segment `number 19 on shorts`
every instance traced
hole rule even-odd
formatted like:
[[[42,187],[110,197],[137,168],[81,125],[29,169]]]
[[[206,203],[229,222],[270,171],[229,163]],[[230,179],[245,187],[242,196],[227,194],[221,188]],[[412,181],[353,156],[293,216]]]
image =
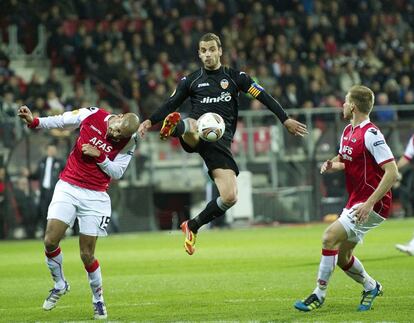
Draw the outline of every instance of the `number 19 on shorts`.
[[[103,216],[101,219],[101,221],[99,227],[102,229],[106,229],[109,223],[111,218],[109,217]]]

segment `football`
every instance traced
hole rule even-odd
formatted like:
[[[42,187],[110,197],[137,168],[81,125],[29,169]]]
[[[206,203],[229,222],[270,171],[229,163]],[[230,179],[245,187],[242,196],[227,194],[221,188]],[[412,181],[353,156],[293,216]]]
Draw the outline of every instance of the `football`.
[[[214,142],[220,139],[223,135],[225,131],[225,123],[222,117],[215,113],[204,113],[197,121],[197,127],[200,138],[206,141],[210,142]]]

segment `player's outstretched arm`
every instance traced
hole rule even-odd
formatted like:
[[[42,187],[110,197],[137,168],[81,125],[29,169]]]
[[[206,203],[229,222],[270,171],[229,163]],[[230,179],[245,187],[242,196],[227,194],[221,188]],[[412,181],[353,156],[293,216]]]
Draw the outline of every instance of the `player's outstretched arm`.
[[[27,125],[31,125],[32,124],[34,119],[33,115],[31,111],[28,107],[24,105],[25,106],[21,106],[18,110],[18,115]]]
[[[290,118],[288,118],[283,124],[291,134],[293,134],[296,136],[303,136],[308,134],[307,127],[306,125],[295,120]]]
[[[308,134],[307,127],[306,125],[295,120],[290,118],[278,101],[265,91],[265,89],[255,82],[250,76],[243,72],[239,72],[235,77],[236,82],[241,90],[251,95],[259,101],[275,114],[291,134],[298,136],[303,136]]]
[[[149,129],[152,127],[152,123],[151,120],[148,119],[141,123],[138,129],[138,133],[141,138],[144,138]]]
[[[34,117],[30,109],[26,106],[21,106],[18,111],[18,116],[27,123],[28,127],[33,129],[37,128],[48,129],[53,129],[57,128],[66,129],[74,129],[80,126],[81,122],[86,118],[92,114],[97,112],[99,109],[95,107],[83,108],[76,110],[65,112],[63,114],[45,117]]]

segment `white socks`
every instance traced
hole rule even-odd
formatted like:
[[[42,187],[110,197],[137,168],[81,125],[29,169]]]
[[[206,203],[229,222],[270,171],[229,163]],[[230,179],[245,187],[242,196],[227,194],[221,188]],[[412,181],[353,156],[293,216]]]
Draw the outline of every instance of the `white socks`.
[[[369,291],[374,289],[376,286],[376,281],[365,271],[364,267],[357,257],[356,259],[353,255],[350,261],[346,266],[342,267],[342,270],[350,277],[357,282],[363,285],[365,291]]]
[[[326,295],[326,291],[329,280],[334,270],[337,263],[338,254],[338,250],[334,250],[322,249],[322,255],[319,268],[318,276],[317,285],[313,293],[317,295],[321,301]]]
[[[98,260],[95,260],[89,267],[85,266],[88,276],[88,280],[92,291],[93,297],[92,299],[94,303],[99,302],[97,301],[104,302],[103,297],[102,280],[101,269]]]
[[[65,279],[63,271],[63,254],[60,247],[58,247],[53,251],[49,252],[45,251],[46,258],[46,262],[51,274],[53,279],[55,282],[54,288],[57,289],[63,289],[65,286]]]

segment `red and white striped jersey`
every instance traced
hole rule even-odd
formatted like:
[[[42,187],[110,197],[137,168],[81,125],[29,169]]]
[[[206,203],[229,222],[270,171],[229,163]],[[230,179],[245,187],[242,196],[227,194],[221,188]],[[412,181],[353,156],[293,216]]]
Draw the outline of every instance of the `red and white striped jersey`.
[[[345,128],[341,137],[340,148],[339,153],[341,160],[345,165],[346,186],[349,196],[348,202],[345,208],[349,208],[358,203],[364,202],[368,199],[378,186],[384,173],[381,166],[395,159],[383,135],[377,127],[368,119],[356,126],[349,125]],[[380,201],[375,204],[374,211],[384,217],[388,217],[391,204],[392,196],[389,190]]]
[[[103,191],[107,190],[111,178],[120,178],[125,171],[130,161],[136,146],[137,139],[136,134],[129,138],[114,141],[106,137],[108,126],[108,121],[111,116],[107,111],[94,107],[90,107],[63,113],[62,115],[52,116],[44,118],[36,118],[30,128],[43,128],[47,129],[58,128],[80,128],[80,132],[75,144],[67,160],[66,165],[60,176],[61,179],[71,184],[88,189],[99,191]],[[87,143],[91,144],[101,151],[101,155],[97,158],[87,156],[82,153],[82,145]]]
[[[414,157],[414,135],[412,135],[407,145],[404,153],[404,157],[408,160],[412,160]]]

